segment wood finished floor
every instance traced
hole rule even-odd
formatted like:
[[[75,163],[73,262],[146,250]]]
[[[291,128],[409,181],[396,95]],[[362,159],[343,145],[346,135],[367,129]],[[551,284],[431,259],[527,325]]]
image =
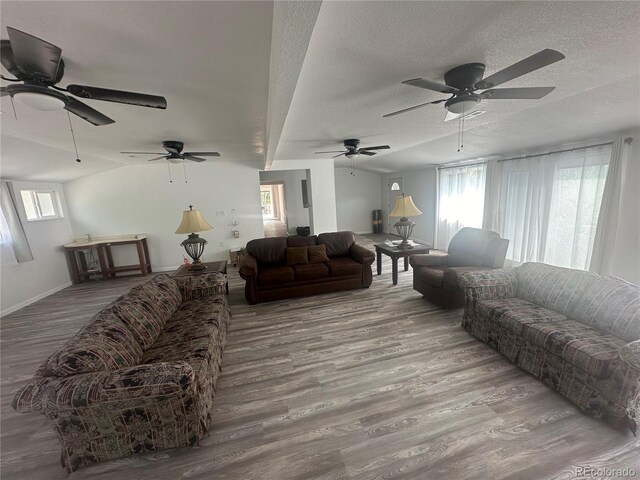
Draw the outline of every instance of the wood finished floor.
[[[18,414],[9,407],[16,389],[28,381],[39,364],[104,305],[144,278],[134,278],[72,286],[8,316],[1,320],[1,476],[3,480],[110,479],[264,479],[577,479],[576,466],[634,468],[640,477],[640,440],[581,414],[577,408],[465,332],[459,325],[461,311],[442,312],[411,289],[411,270],[399,273],[399,285],[391,285],[390,261],[384,256],[383,276],[374,276],[372,288],[252,306],[246,304],[237,270],[230,269],[232,317],[210,432],[197,447],[171,450],[99,464],[67,476],[59,465],[59,443],[41,415]],[[361,243],[372,246],[371,238],[361,238]]]

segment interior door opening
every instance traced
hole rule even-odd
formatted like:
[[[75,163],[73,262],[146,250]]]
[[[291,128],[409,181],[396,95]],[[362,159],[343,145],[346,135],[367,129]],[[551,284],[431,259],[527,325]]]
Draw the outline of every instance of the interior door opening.
[[[260,189],[260,194],[263,222],[265,237],[276,237],[287,236],[288,226],[284,182],[261,182]]]

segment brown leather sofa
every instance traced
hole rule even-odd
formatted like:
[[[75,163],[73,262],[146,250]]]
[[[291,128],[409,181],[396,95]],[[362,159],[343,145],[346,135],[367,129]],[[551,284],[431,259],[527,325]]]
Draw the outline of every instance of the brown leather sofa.
[[[451,239],[447,254],[414,255],[410,257],[410,263],[413,269],[413,288],[435,303],[445,308],[456,308],[464,305],[464,290],[459,284],[458,275],[465,272],[503,268],[509,240],[501,238],[498,233],[492,231],[468,227],[464,227]]]
[[[249,304],[302,296],[359,288],[368,288],[372,282],[372,274],[371,265],[376,257],[373,252],[355,243],[355,235],[349,231],[323,233],[317,236],[301,236],[262,238],[249,241],[239,271],[240,276],[245,280],[245,297]],[[296,262],[293,256],[304,252],[309,246],[312,251],[326,251],[326,258]]]

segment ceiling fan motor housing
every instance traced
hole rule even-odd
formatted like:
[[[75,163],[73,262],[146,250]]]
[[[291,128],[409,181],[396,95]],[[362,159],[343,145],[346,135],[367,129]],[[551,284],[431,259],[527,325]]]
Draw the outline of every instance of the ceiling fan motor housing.
[[[469,63],[454,68],[445,73],[444,78],[446,85],[462,90],[474,90],[476,84],[481,81],[484,75],[485,65],[481,63]]]
[[[360,141],[359,139],[348,139],[344,141],[344,146],[349,150],[357,150],[359,145]]]
[[[169,151],[175,151],[182,152],[182,151],[184,147],[184,143],[180,141],[163,141],[162,143],[163,147]]]

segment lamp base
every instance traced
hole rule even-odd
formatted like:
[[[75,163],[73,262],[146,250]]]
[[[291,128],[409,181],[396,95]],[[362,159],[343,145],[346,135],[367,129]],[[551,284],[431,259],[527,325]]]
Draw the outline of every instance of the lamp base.
[[[408,242],[409,238],[415,225],[415,222],[409,221],[407,217],[402,217],[399,222],[394,225],[398,233],[398,235],[402,238],[402,242],[397,246],[400,249],[410,249],[414,247]]]
[[[207,266],[198,259],[199,260],[194,261],[188,268],[187,266],[187,270],[192,271],[199,271],[203,270],[207,268]]]

